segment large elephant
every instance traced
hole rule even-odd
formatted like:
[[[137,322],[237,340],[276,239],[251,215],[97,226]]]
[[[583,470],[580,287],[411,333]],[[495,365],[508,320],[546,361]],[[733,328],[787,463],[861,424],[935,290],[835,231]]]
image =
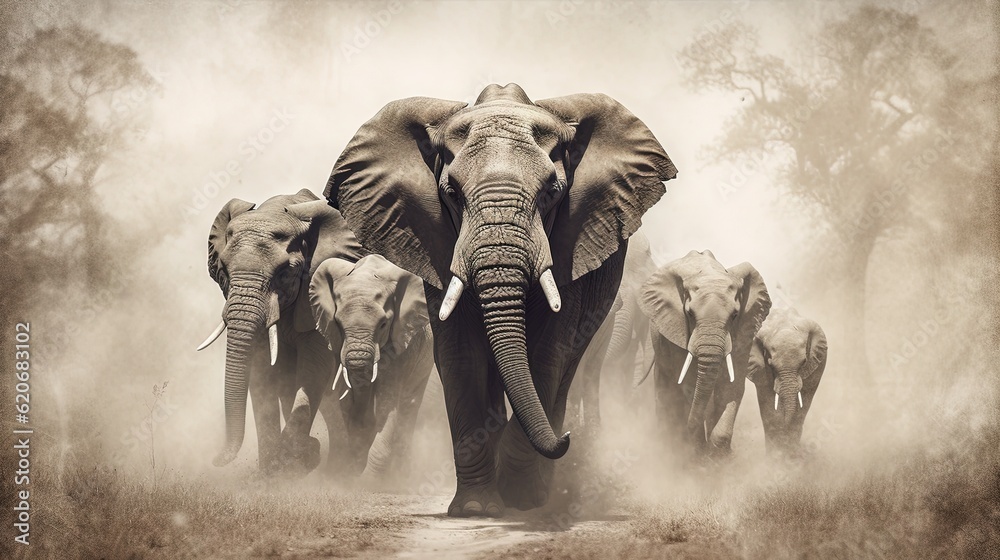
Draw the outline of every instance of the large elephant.
[[[769,312],[771,302],[763,279],[753,266],[745,262],[728,269],[722,266],[710,251],[691,251],[685,257],[672,261],[653,274],[642,288],[641,308],[653,324],[656,334],[653,341],[655,354],[655,386],[657,413],[661,422],[701,448],[706,442],[711,444],[710,452],[729,453],[736,414],[744,393],[747,364],[754,337]],[[693,364],[697,375],[685,376]]]
[[[335,258],[322,263],[311,279],[309,297],[318,331],[323,334],[341,364],[332,384],[334,398],[325,399],[321,409],[331,435],[329,464],[345,465],[351,475],[363,472],[366,477],[377,479],[404,466],[418,411],[433,364],[433,348],[422,281],[418,277],[395,266],[379,255],[368,255],[355,263]],[[335,457],[334,431],[342,426],[347,431],[347,458]],[[334,414],[342,414],[343,423],[335,422]]]
[[[575,418],[579,424],[595,430],[600,428],[601,415],[600,390],[603,377],[611,386],[613,397],[628,409],[632,404],[633,384],[644,377],[652,367],[653,357],[649,320],[639,309],[640,288],[656,268],[647,239],[640,230],[630,238],[621,283],[610,313],[592,339],[581,360],[577,381],[570,389],[569,398],[570,406],[576,411]]]
[[[642,214],[666,192],[662,183],[677,175],[672,163],[648,127],[616,101],[601,94],[581,94],[532,102],[518,85],[488,85],[473,104],[429,98],[409,98],[390,103],[358,131],[336,163],[324,194],[337,206],[364,245],[424,280],[434,338],[435,358],[444,389],[455,454],[457,489],[447,514],[454,516],[501,516],[505,506],[527,509],[546,503],[553,464],[569,448],[569,434],[556,435],[564,419],[567,391],[585,347],[611,307],[621,276],[628,239],[640,226]],[[508,423],[503,395],[510,400],[514,418]]]
[[[827,341],[824,331],[815,321],[801,316],[793,308],[775,308],[770,314],[757,334],[750,354],[747,378],[755,384],[768,453],[796,453],[801,438],[803,424],[825,370],[827,355]]]
[[[365,253],[339,213],[307,189],[293,195],[274,196],[257,205],[237,198],[227,202],[214,221],[208,239],[208,267],[210,276],[218,283],[225,297],[221,324],[198,349],[202,350],[228,329],[225,370],[225,446],[213,463],[222,467],[235,459],[244,439],[248,390],[252,400],[258,440],[258,466],[266,474],[284,466],[309,471],[319,463],[319,443],[308,435],[324,390],[329,387],[334,356],[316,329],[308,299],[309,278],[323,260],[336,257],[355,261]],[[285,413],[285,429],[280,428],[280,413]]]

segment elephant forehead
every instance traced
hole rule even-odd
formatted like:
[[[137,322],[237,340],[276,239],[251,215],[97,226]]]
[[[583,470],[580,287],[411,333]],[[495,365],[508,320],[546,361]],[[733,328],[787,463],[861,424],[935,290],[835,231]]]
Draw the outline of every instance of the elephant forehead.
[[[776,329],[768,335],[764,342],[769,351],[774,355],[779,355],[787,353],[796,348],[804,348],[809,333],[797,329],[793,327]]]
[[[685,279],[684,284],[685,288],[691,293],[692,297],[726,297],[729,299],[734,299],[735,293],[739,288],[739,284],[732,277],[727,274],[712,270],[707,270],[700,274],[695,275]]]
[[[249,211],[234,218],[230,221],[228,228],[230,235],[240,235],[246,233],[266,234],[277,237],[298,235],[304,228],[302,222],[284,212]]]
[[[353,312],[368,313],[381,309],[388,296],[386,286],[371,274],[359,274],[355,272],[337,282],[334,291],[338,309],[350,310]]]
[[[445,133],[450,137],[463,137],[474,133],[501,134],[506,133],[522,137],[536,137],[547,134],[563,133],[568,135],[570,132],[564,123],[546,111],[535,106],[503,101],[496,101],[467,108],[455,115],[448,123]]]

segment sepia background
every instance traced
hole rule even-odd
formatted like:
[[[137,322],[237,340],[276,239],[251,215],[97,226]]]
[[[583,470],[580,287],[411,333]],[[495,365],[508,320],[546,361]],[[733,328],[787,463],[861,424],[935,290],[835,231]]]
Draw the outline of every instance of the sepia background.
[[[452,552],[561,557],[660,556],[671,551],[691,557],[979,557],[1000,550],[1000,443],[997,362],[998,119],[1000,2],[802,2],[257,2],[226,0],[189,2],[12,2],[0,7],[0,327],[11,346],[17,320],[32,324],[33,545],[14,549],[18,557],[320,557],[422,552],[419,536]],[[680,170],[661,201],[646,215],[643,227],[659,265],[693,250],[710,249],[726,267],[748,260],[762,273],[776,305],[791,305],[823,326],[830,341],[829,365],[803,434],[811,459],[794,465],[766,461],[754,390],[749,386],[728,463],[693,472],[667,468],[650,444],[657,436],[649,405],[651,382],[639,388],[639,412],[609,417],[598,468],[581,477],[585,491],[471,546],[440,516],[455,484],[440,384],[433,376],[417,428],[417,451],[408,480],[394,481],[391,494],[361,490],[322,469],[297,482],[257,479],[252,422],[238,462],[221,470],[209,463],[222,438],[223,345],[193,351],[218,322],[223,300],[206,267],[206,235],[217,212],[232,197],[255,201],[307,187],[320,195],[334,160],[359,126],[392,99],[420,95],[472,102],[487,84],[517,82],[534,99],[597,91],[616,98],[649,126]],[[4,358],[3,423],[12,422],[12,360]],[[12,495],[8,439],[4,439],[3,501]],[[5,519],[0,551],[12,546]]]

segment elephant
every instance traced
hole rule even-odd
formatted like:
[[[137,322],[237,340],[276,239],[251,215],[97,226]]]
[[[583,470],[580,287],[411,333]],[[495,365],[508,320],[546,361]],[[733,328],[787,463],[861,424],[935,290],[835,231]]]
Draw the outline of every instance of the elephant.
[[[569,396],[570,405],[576,409],[578,423],[590,429],[599,430],[601,418],[600,389],[602,375],[611,382],[616,397],[626,406],[631,405],[634,381],[643,378],[653,365],[653,354],[649,319],[639,310],[639,290],[645,281],[656,269],[651,252],[648,240],[641,230],[630,238],[621,283],[610,313],[594,336],[581,361],[579,373],[580,378],[571,388]]]
[[[657,270],[641,288],[640,307],[652,323],[655,360],[655,397],[658,420],[668,432],[692,443],[697,450],[724,456],[730,452],[734,423],[744,392],[749,355],[754,337],[772,306],[763,278],[750,263],[745,262],[727,269],[718,262],[710,250],[699,252],[693,251]],[[697,374],[687,378],[686,373],[693,364]]]
[[[776,308],[771,312],[756,335],[749,357],[747,378],[754,383],[765,435],[765,444],[768,454],[781,453],[794,454],[798,452],[804,422],[826,367],[827,353],[827,338],[822,328],[815,321],[801,316],[794,308]]]
[[[317,328],[339,359],[340,364],[332,385],[333,398],[324,399],[321,410],[331,435],[329,465],[337,464],[333,441],[336,429],[345,429],[348,443],[347,474],[363,473],[368,479],[377,480],[404,465],[417,414],[433,365],[433,349],[422,279],[388,262],[382,255],[371,254],[355,262],[337,258],[325,260],[312,277],[309,288],[309,299]],[[338,412],[342,414],[343,424],[332,421]]]
[[[392,101],[359,129],[335,164],[324,193],[366,247],[423,279],[433,333],[435,361],[443,387],[456,463],[456,492],[447,512],[449,516],[501,516],[507,506],[527,510],[547,503],[554,461],[569,449],[570,433],[557,436],[563,422],[568,390],[583,352],[612,305],[621,278],[628,238],[640,227],[642,215],[666,192],[663,182],[677,176],[675,167],[649,128],[620,104],[604,94],[578,94],[532,102],[519,85],[488,85],[473,104],[423,97]],[[504,396],[510,400],[513,416],[508,421]]]
[[[334,357],[322,335],[316,331],[308,296],[309,279],[320,263],[327,258],[358,259],[366,253],[339,213],[306,188],[294,194],[273,196],[258,205],[239,199],[231,199],[216,216],[208,238],[208,271],[226,297],[220,325],[198,349],[204,349],[228,329],[225,368],[225,445],[213,462],[221,467],[235,459],[244,440],[248,390],[252,401],[258,440],[258,468],[266,474],[280,470],[309,471],[319,464],[319,441],[308,436],[324,391],[329,385]],[[280,425],[281,412],[286,420],[283,430]]]

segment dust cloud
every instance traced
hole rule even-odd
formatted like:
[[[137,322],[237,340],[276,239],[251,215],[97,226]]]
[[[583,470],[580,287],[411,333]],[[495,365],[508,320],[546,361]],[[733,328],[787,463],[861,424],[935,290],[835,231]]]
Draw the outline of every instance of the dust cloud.
[[[237,462],[220,470],[210,464],[223,438],[223,343],[196,354],[195,347],[218,323],[224,298],[206,272],[206,236],[217,211],[232,197],[255,202],[303,188],[321,193],[332,164],[357,128],[389,100],[418,95],[470,101],[489,83],[518,82],[534,100],[579,92],[603,92],[622,102],[655,133],[681,172],[643,222],[655,257],[661,265],[694,249],[710,249],[728,267],[747,260],[760,269],[776,305],[791,305],[825,327],[830,347],[828,367],[803,432],[809,459],[792,465],[766,457],[754,389],[749,383],[736,426],[732,458],[715,464],[678,464],[655,424],[651,380],[629,395],[604,387],[604,434],[595,442],[578,441],[558,471],[578,493],[554,498],[550,519],[556,524],[603,516],[627,503],[684,513],[712,503],[710,517],[735,524],[784,486],[837,492],[880,476],[906,481],[900,470],[917,460],[946,470],[912,482],[938,486],[997,458],[996,267],[996,210],[989,184],[990,154],[959,153],[963,173],[913,189],[906,202],[912,223],[875,234],[861,284],[845,281],[843,250],[822,220],[789,193],[773,170],[782,156],[766,156],[754,166],[719,161],[710,154],[747,100],[744,93],[694,90],[683,78],[682,49],[734,21],[759,30],[760,46],[768,55],[794,60],[803,39],[860,4],[757,2],[322,2],[278,3],[222,1],[177,3],[55,3],[8,6],[4,29],[13,54],[41,28],[95,30],[102,41],[132,49],[150,79],[109,99],[111,114],[90,114],[101,123],[120,117],[129,123],[102,154],[88,193],[98,209],[100,256],[75,250],[89,230],[75,223],[42,224],[31,233],[33,246],[67,251],[68,258],[50,258],[38,275],[12,277],[33,295],[5,303],[9,317],[32,321],[36,350],[33,399],[48,475],[108,468],[140,481],[192,478],[225,485],[252,475],[257,457],[252,421]],[[996,32],[987,6],[970,2],[955,10],[930,2],[897,2],[879,6],[914,13],[954,57],[954,72],[970,81],[996,79]],[[444,495],[453,491],[454,473],[440,382],[432,376],[420,415],[409,478],[389,485],[413,493]],[[988,97],[979,96],[981,106],[952,108],[985,118],[958,145],[993,146],[997,121]],[[323,466],[299,484],[332,485]],[[13,75],[26,76],[12,53],[1,61]],[[50,87],[38,91],[54,108],[64,103]],[[82,269],[100,268],[100,280],[87,283]],[[46,197],[64,197],[72,186],[58,185]],[[325,429],[318,420],[314,434],[325,442]]]

